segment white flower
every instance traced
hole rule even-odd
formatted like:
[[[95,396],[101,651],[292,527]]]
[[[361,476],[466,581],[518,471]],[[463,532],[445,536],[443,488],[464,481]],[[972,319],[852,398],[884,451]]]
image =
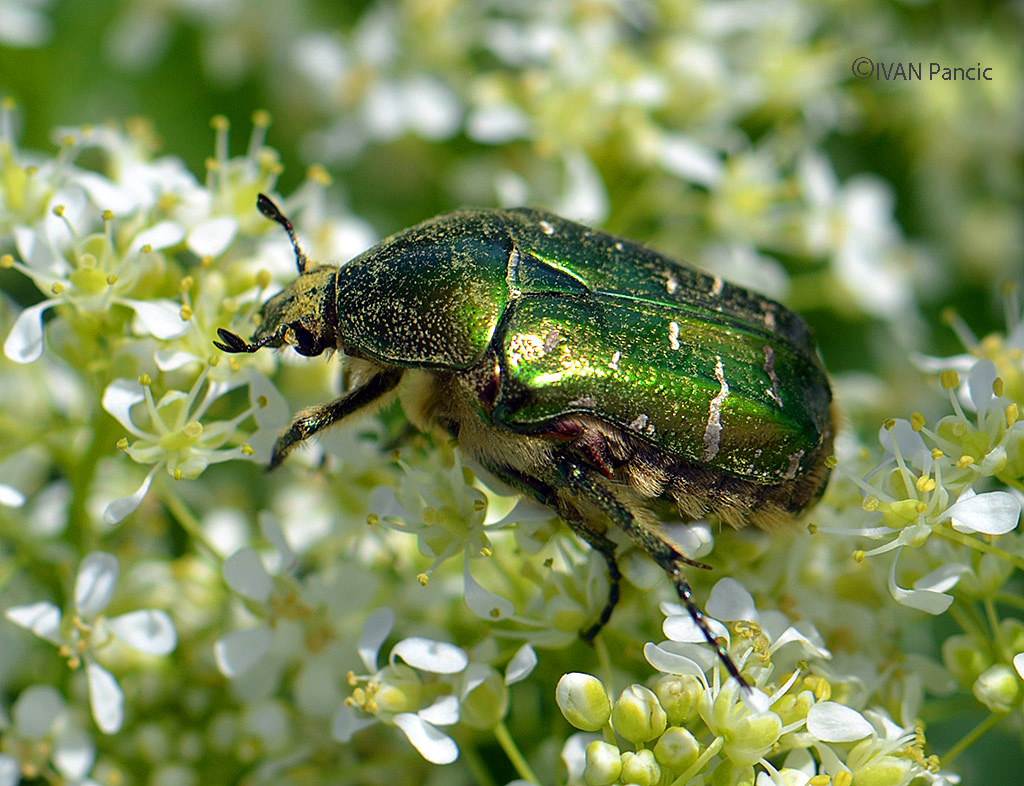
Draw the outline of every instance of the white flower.
[[[287,418],[287,408],[280,394],[266,378],[252,370],[248,376],[250,407],[229,420],[201,422],[207,411],[218,399],[243,383],[236,377],[227,381],[208,379],[209,366],[204,368],[188,392],[170,390],[156,403],[153,398],[150,379],[144,376],[138,381],[119,379],[109,384],[103,394],[102,407],[117,419],[135,438],[134,442],[124,440],[121,446],[135,462],[153,465],[142,484],[134,494],[112,501],[104,512],[104,520],[109,524],[117,523],[135,510],[143,500],[157,470],[163,466],[175,479],[198,477],[210,464],[252,457],[258,461],[266,461],[278,430]],[[252,416],[258,428],[249,435],[249,442],[238,444],[239,429]],[[144,408],[135,411],[135,406],[143,404]]]
[[[90,703],[94,720],[103,732],[110,734],[119,730],[122,726],[124,697],[115,677],[95,660],[95,653],[107,645],[113,636],[136,650],[152,655],[160,656],[169,654],[176,647],[177,637],[173,622],[165,612],[155,609],[143,609],[108,618],[102,614],[112,600],[119,571],[118,558],[104,552],[91,552],[81,561],[75,583],[73,601],[74,614],[65,618],[60,608],[51,602],[44,601],[7,608],[5,615],[9,620],[57,646],[72,669],[85,665],[88,680]]]
[[[16,786],[24,776],[55,770],[61,777],[61,782],[73,786],[100,786],[97,782],[88,777],[96,758],[95,744],[89,734],[76,723],[73,713],[69,712],[63,696],[50,685],[30,685],[19,694],[11,709],[12,724],[2,723],[5,753],[0,753],[0,786]]]
[[[454,740],[436,727],[452,725],[459,721],[459,698],[454,679],[470,665],[469,656],[460,648],[444,642],[418,637],[408,638],[398,642],[391,652],[387,667],[377,670],[377,656],[380,646],[389,634],[394,621],[394,613],[387,608],[375,611],[367,618],[358,647],[359,654],[369,675],[361,677],[350,675],[349,681],[354,687],[353,694],[336,713],[332,725],[332,736],[342,742],[348,742],[354,733],[372,724],[377,720],[397,726],[426,760],[436,764],[449,764],[457,759],[459,750]]]

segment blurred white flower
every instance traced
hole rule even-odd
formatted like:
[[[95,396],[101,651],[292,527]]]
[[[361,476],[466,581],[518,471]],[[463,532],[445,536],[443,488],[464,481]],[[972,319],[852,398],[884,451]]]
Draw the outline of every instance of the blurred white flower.
[[[88,681],[90,705],[95,722],[104,733],[111,734],[120,730],[124,717],[124,696],[115,677],[96,661],[96,654],[114,638],[141,652],[156,656],[168,655],[177,644],[177,634],[171,618],[163,610],[143,609],[108,618],[103,613],[112,600],[119,572],[119,562],[113,555],[103,552],[92,552],[83,558],[76,576],[73,599],[73,614],[66,617],[58,606],[46,600],[8,608],[5,612],[7,619],[57,646],[71,669],[85,667]]]

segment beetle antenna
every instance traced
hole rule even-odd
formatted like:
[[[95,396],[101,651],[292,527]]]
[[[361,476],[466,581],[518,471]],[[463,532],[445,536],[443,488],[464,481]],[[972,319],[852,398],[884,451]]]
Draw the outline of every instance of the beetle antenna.
[[[257,207],[264,216],[280,224],[287,232],[295,253],[298,271],[300,275],[304,274],[309,259],[302,250],[299,243],[293,226],[289,219],[283,214],[275,203],[263,193],[258,193]]]

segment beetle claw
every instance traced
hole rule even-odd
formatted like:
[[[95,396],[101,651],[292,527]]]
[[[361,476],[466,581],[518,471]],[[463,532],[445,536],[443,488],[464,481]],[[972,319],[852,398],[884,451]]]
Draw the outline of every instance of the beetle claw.
[[[217,348],[229,353],[254,352],[254,348],[239,336],[223,328],[219,328],[217,332],[223,343],[216,341],[212,342]]]

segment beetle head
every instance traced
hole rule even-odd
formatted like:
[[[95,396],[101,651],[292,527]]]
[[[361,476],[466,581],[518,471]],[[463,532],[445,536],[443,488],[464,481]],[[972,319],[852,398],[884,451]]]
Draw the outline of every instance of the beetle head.
[[[265,346],[273,347],[291,346],[302,355],[313,356],[336,346],[335,287],[336,266],[322,265],[307,270],[308,260],[298,244],[292,224],[269,198],[260,193],[256,204],[264,215],[281,224],[289,234],[295,253],[299,277],[281,292],[268,300],[261,309],[261,319],[251,342],[247,342],[236,334],[222,328],[218,329],[219,342],[212,342],[221,350],[232,353],[253,353]]]

